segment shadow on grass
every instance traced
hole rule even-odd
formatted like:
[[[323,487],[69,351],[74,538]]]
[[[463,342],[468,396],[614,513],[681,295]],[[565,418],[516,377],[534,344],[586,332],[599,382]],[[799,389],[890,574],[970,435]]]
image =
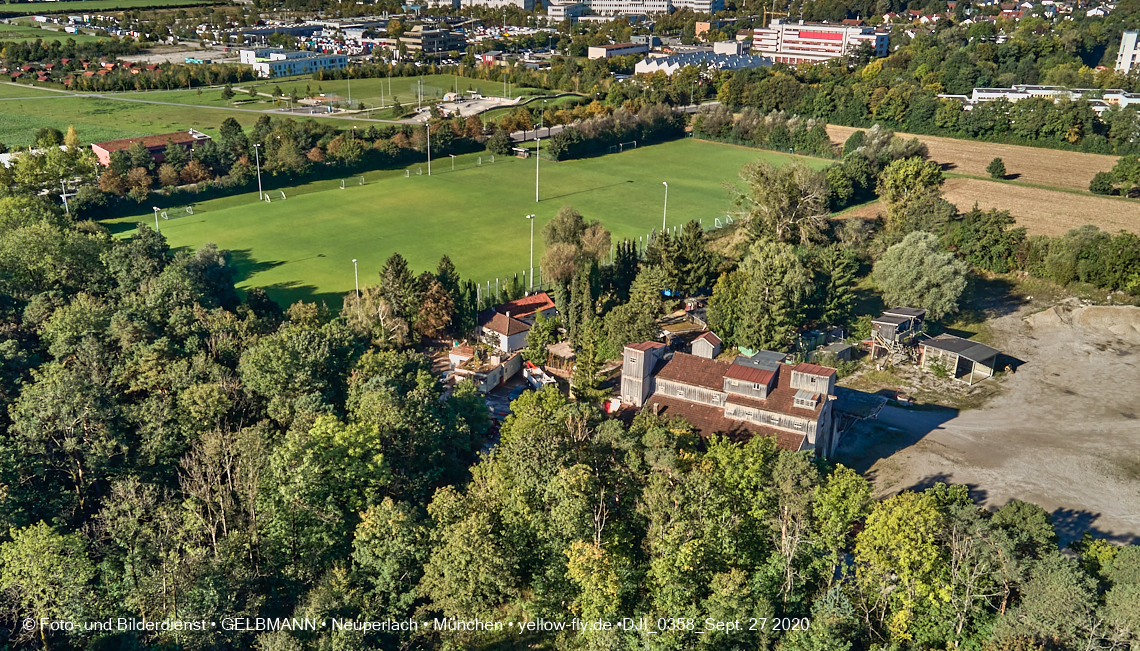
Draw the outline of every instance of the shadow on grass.
[[[315,286],[300,283],[296,280],[263,286],[268,296],[284,309],[299,301],[310,303],[325,304],[334,313],[338,313],[343,304],[343,294],[327,292],[318,292]]]
[[[628,183],[634,183],[633,179],[591,188],[587,188],[554,196],[542,198],[548,201],[566,197],[600,190],[618,186]]]

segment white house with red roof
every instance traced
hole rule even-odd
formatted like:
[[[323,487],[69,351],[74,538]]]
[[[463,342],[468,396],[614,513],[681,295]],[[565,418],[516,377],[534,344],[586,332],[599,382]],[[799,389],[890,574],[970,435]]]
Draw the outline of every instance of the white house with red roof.
[[[484,340],[492,339],[492,333],[498,336],[498,348],[509,354],[526,347],[526,335],[540,314],[545,318],[554,318],[558,313],[554,302],[546,292],[537,293],[499,305],[481,312],[478,320],[480,331]]]

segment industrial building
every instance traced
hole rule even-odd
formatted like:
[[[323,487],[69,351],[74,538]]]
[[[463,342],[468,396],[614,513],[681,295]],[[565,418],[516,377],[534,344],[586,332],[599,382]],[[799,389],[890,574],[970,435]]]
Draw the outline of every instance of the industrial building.
[[[719,54],[707,52],[694,52],[663,57],[648,58],[635,65],[635,74],[649,74],[660,71],[664,72],[668,76],[687,66],[704,66],[712,70],[733,70],[757,68],[771,66],[774,62],[769,58],[756,55],[739,55]]]
[[[784,362],[786,355],[762,350],[750,357],[739,355],[731,363],[705,357],[718,347],[701,345],[694,349],[701,356],[677,352],[667,359],[665,345],[655,342],[644,342],[624,347],[620,401],[637,408],[647,407],[662,415],[683,417],[704,436],[719,434],[740,438],[762,435],[774,437],[781,448],[794,451],[816,450],[825,457],[832,454],[838,442],[832,404],[835,398],[836,369],[804,363],[793,365]]]
[[[589,59],[608,59],[617,56],[623,56],[635,54],[644,54],[649,52],[649,46],[643,44],[626,43],[619,44],[596,46],[589,46],[587,53]]]
[[[187,131],[153,135],[149,136],[94,143],[90,146],[100,165],[109,166],[111,154],[116,151],[125,151],[140,143],[150,151],[152,157],[158,164],[163,162],[167,145],[173,143],[191,150],[197,143],[210,140],[208,135],[192,129]]]

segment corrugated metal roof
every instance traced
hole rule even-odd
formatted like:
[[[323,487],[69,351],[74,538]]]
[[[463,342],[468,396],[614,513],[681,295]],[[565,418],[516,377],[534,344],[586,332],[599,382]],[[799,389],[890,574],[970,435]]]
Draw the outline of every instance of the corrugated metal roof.
[[[1001,353],[998,350],[980,343],[947,334],[943,334],[931,339],[923,341],[920,345],[953,353],[975,362],[981,362],[992,358]]]
[[[792,369],[793,371],[807,374],[827,377],[836,374],[836,369],[807,363],[799,363]]]
[[[652,349],[664,347],[664,344],[657,342],[647,341],[639,343],[627,345],[626,348],[629,348],[643,352]]]
[[[735,364],[730,365],[723,377],[759,384],[769,385],[775,376],[775,371],[763,369],[747,365]]]

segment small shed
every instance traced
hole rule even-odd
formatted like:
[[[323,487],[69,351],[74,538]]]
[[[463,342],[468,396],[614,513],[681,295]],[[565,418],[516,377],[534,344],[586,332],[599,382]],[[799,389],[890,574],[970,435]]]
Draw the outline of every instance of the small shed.
[[[986,345],[949,334],[943,334],[936,337],[920,342],[921,353],[919,365],[923,370],[931,370],[933,365],[940,362],[957,379],[963,380],[972,385],[974,381],[992,377],[999,351]]]
[[[715,359],[720,353],[722,349],[722,342],[719,337],[710,331],[702,334],[692,341],[692,355],[709,359]]]
[[[852,358],[853,346],[840,342],[835,342],[825,347],[819,349],[815,351],[809,356],[812,361],[826,355],[833,355],[838,359],[842,361],[851,361]]]

